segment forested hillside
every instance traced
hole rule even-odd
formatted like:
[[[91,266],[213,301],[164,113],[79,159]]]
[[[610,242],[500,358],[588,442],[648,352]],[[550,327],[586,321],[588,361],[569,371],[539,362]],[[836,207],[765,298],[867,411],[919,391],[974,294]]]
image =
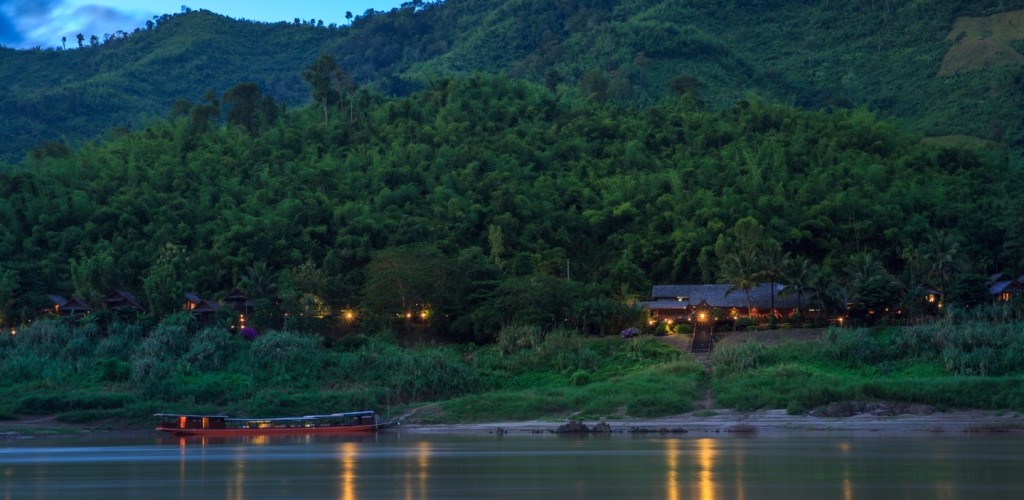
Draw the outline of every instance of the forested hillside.
[[[843,2],[784,0],[708,2],[675,2],[664,0],[451,0],[429,4],[416,0],[388,13],[370,12],[355,16],[350,26],[325,26],[318,20],[265,24],[234,20],[201,10],[159,18],[151,27],[131,33],[85,34],[81,45],[69,40],[67,50],[0,51],[0,160],[17,161],[32,148],[50,140],[59,145],[102,135],[114,127],[138,127],[166,114],[175,98],[195,101],[210,90],[221,94],[238,82],[253,81],[278,102],[294,106],[307,102],[308,94],[297,75],[320,51],[333,55],[352,78],[384,95],[400,96],[429,86],[433,79],[482,73],[501,74],[640,110],[672,94],[689,93],[714,110],[727,109],[751,93],[808,109],[863,106],[943,144],[1007,145],[1018,150],[1024,139],[1024,71],[1020,31],[1013,23],[1024,2],[861,0]],[[88,39],[99,34],[94,47]]]
[[[707,111],[690,95],[666,98],[647,108],[628,107],[499,77],[443,79],[407,97],[386,98],[364,88],[341,100],[328,92],[325,103],[278,114],[255,92],[238,101],[238,88],[196,103],[176,117],[154,121],[138,132],[123,132],[71,152],[57,151],[0,171],[0,289],[8,317],[16,320],[48,304],[43,293],[77,294],[92,301],[117,288],[135,291],[157,315],[174,309],[186,289],[217,298],[241,283],[257,293],[293,298],[295,307],[351,307],[382,315],[428,309],[436,327],[459,337],[485,340],[511,320],[605,331],[626,321],[617,300],[646,295],[652,282],[732,281],[737,269],[726,263],[748,243],[790,253],[834,288],[864,277],[856,266],[947,281],[950,270],[984,272],[1020,269],[1022,250],[1017,172],[1004,154],[937,149],[864,110],[805,111],[752,96],[720,111]]]

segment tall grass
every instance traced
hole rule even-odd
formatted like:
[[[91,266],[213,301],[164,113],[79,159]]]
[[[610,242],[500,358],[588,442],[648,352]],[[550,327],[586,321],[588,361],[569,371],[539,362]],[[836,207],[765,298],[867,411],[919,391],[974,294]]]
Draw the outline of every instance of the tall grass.
[[[980,310],[969,316],[959,315],[929,324],[880,330],[831,328],[824,333],[820,343],[783,344],[769,347],[750,343],[723,347],[713,354],[715,373],[713,384],[718,404],[746,410],[761,408],[811,408],[838,401],[881,399],[926,403],[942,407],[1005,408],[1024,409],[1024,321],[1003,322],[1005,315],[999,307]]]

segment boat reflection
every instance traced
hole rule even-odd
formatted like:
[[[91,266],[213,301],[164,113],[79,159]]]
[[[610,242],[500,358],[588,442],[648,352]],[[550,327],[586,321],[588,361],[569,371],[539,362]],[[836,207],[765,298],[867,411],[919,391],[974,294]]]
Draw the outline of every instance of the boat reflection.
[[[349,434],[347,435],[325,436],[297,435],[283,435],[279,436],[265,435],[216,437],[206,436],[182,436],[160,435],[155,440],[155,444],[177,445],[183,448],[204,447],[214,445],[218,446],[235,444],[251,446],[316,444],[323,443],[340,443],[349,442],[358,443],[379,442],[378,434]]]

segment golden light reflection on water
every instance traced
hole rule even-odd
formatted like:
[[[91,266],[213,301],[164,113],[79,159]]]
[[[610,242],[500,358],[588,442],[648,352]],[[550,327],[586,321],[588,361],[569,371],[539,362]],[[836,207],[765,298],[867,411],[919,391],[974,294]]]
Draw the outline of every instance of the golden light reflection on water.
[[[679,492],[678,475],[679,459],[679,449],[678,451],[679,440],[673,439],[666,440],[666,464],[667,468],[666,489],[667,493],[666,498],[670,500],[679,500],[680,497]]]
[[[852,450],[852,445],[847,442],[841,442],[838,446],[843,458],[843,477],[842,481],[843,491],[843,500],[852,500],[854,497],[853,484],[850,472],[849,457]]]
[[[358,444],[351,442],[346,442],[341,444],[341,464],[342,468],[341,481],[341,500],[356,500],[355,483],[355,472],[356,458],[358,451]]]
[[[715,440],[708,438],[704,438],[697,441],[698,449],[699,478],[697,483],[698,491],[698,497],[703,500],[714,500],[715,496],[715,486],[713,474],[717,452],[715,448]]]
[[[417,498],[427,498],[428,494],[427,488],[428,483],[431,449],[431,442],[422,441],[416,444],[416,468],[418,473],[415,479],[412,474],[413,467],[409,467],[405,477],[405,498],[409,500]],[[414,487],[414,483],[418,488]]]

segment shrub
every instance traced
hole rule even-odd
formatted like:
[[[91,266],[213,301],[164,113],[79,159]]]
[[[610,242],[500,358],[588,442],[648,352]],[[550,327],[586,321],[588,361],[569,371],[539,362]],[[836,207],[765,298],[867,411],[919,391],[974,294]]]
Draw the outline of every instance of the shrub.
[[[543,333],[539,327],[531,325],[514,324],[505,326],[499,331],[497,344],[500,351],[504,354],[511,354],[525,350],[531,350],[537,347],[543,339]]]
[[[183,360],[189,369],[201,372],[223,370],[234,357],[237,351],[233,338],[228,331],[218,328],[204,328],[198,332],[191,342],[188,352],[184,355]]]
[[[15,340],[17,349],[23,352],[31,352],[46,357],[57,357],[64,345],[71,336],[70,327],[64,322],[57,320],[41,320],[19,330]]]
[[[96,371],[99,381],[106,382],[120,382],[129,380],[132,372],[132,367],[126,362],[113,357],[105,357],[96,361]]]
[[[786,411],[788,415],[802,415],[806,413],[806,410],[802,403],[796,400],[791,400],[787,406]]]
[[[256,338],[252,343],[250,349],[250,361],[254,377],[258,380],[284,382],[304,380],[308,381],[321,371],[323,359],[319,338],[290,332],[271,331]]]
[[[591,376],[589,372],[585,370],[576,370],[570,377],[570,384],[574,386],[583,386],[589,384],[591,381]]]
[[[756,325],[754,319],[747,317],[736,318],[736,320],[734,323],[734,329],[738,331],[750,331],[752,327]]]
[[[692,334],[694,330],[694,326],[690,323],[677,323],[673,328],[674,333],[679,334]]]
[[[871,337],[870,330],[863,328],[838,328],[832,327],[825,330],[822,339],[822,345],[828,356],[835,360],[844,362],[850,365],[858,365],[866,363],[872,364],[881,360],[883,352]]]
[[[767,364],[770,360],[769,349],[762,344],[755,342],[744,342],[738,344],[719,346],[712,352],[712,360],[716,375],[725,375],[755,369]]]

